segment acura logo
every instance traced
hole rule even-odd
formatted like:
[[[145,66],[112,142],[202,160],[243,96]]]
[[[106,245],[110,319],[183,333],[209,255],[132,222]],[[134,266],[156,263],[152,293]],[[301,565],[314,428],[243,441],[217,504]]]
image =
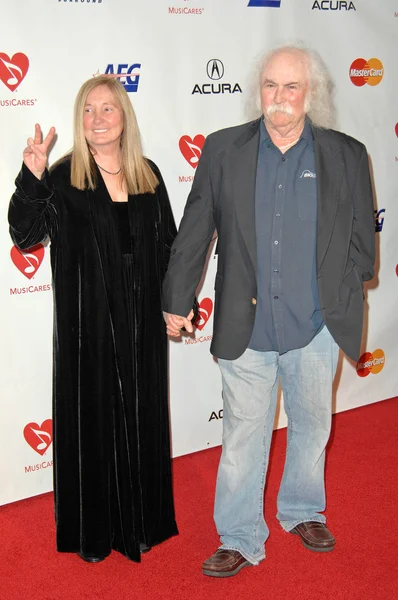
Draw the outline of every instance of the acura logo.
[[[207,72],[208,77],[213,80],[219,80],[223,77],[224,73],[224,66],[221,60],[217,59],[211,59],[207,64],[206,70]]]

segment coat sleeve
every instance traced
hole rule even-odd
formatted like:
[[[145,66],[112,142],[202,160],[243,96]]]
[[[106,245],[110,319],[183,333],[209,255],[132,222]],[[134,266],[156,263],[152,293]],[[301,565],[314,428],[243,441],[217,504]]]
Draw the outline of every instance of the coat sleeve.
[[[24,164],[15,181],[16,189],[10,201],[8,216],[11,238],[21,250],[30,248],[55,234],[57,220],[57,213],[54,201],[54,190],[51,186],[50,179],[47,169],[41,181],[37,179]]]
[[[350,246],[350,257],[353,261],[357,271],[363,281],[372,279],[374,275],[375,247],[374,203],[367,151],[363,146],[362,154],[360,158],[357,174],[354,192],[354,217],[352,234]]]
[[[160,212],[160,216],[161,238],[164,242],[164,272],[166,271],[169,262],[171,247],[176,236],[177,231],[173,214],[167,190],[161,174],[158,168],[152,162],[153,169],[159,181],[159,186],[157,191],[159,202]]]
[[[207,253],[215,228],[213,212],[213,197],[210,174],[210,164],[211,156],[209,138],[206,139],[195,176],[192,188],[187,201],[178,234],[172,246],[169,265],[163,285],[163,310],[172,314],[187,315],[194,304],[195,292],[200,280],[206,260]]]

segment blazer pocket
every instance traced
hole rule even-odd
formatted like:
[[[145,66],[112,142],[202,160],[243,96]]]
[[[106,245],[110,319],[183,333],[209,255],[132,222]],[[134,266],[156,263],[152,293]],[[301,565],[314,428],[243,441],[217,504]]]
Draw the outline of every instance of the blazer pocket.
[[[348,286],[354,291],[356,291],[362,286],[362,282],[354,266],[353,265],[349,272],[345,275],[343,279],[343,283]]]

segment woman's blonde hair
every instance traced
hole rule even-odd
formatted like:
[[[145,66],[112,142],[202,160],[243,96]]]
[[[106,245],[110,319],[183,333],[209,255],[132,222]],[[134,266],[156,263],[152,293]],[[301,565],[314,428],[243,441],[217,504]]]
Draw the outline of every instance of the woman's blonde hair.
[[[101,75],[90,79],[84,83],[77,94],[74,110],[74,143],[71,155],[71,184],[78,189],[95,189],[97,182],[97,172],[94,159],[84,134],[83,119],[85,107],[89,93],[98,86],[105,85],[111,91],[123,114],[123,130],[121,138],[121,176],[125,181],[128,194],[154,193],[155,189],[159,182],[148,162],[143,155],[139,129],[135,113],[129,98],[122,84],[114,78],[105,75]]]

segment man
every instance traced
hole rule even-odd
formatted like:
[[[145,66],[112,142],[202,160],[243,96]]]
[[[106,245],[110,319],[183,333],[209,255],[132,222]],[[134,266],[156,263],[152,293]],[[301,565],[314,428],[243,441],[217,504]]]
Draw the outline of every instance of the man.
[[[331,83],[324,64],[316,53],[295,47],[284,47],[270,53],[264,61],[260,79],[262,118],[250,123],[216,132],[207,138],[177,237],[171,251],[171,258],[164,284],[164,307],[168,333],[176,337],[183,326],[192,331],[190,310],[214,230],[218,231],[218,268],[215,284],[214,331],[211,352],[218,357],[223,387],[223,448],[217,477],[215,520],[222,546],[203,564],[203,574],[222,578],[234,575],[246,566],[256,565],[265,558],[264,545],[269,533],[263,515],[263,497],[278,385],[280,379],[288,421],[288,439],[285,468],[278,496],[278,518],[284,530],[297,535],[307,549],[322,552],[332,551],[336,541],[325,525],[324,451],[330,435],[332,387],[339,347],[355,361],[359,355],[363,316],[363,281],[373,278],[374,248],[373,202],[366,148],[358,140],[327,128],[332,118]]]

